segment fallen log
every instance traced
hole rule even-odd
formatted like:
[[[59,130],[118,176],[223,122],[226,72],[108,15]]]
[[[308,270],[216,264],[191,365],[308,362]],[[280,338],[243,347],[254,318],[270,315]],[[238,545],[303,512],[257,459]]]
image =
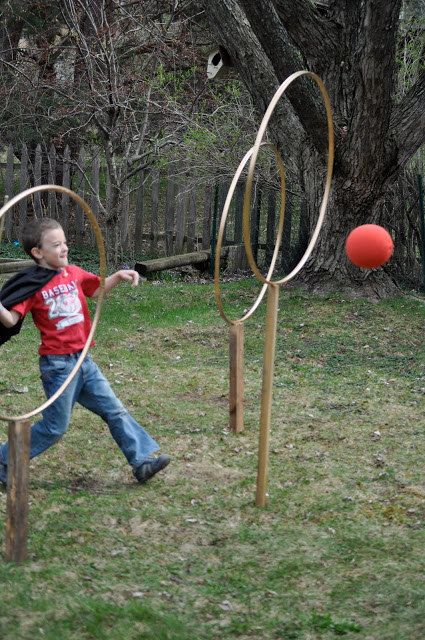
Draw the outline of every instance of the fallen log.
[[[178,267],[192,265],[203,265],[207,266],[209,262],[211,253],[210,250],[203,250],[201,251],[171,256],[162,258],[136,262],[134,269],[139,272],[142,276],[159,271],[171,269]],[[227,256],[229,247],[224,247],[221,252],[221,257]]]
[[[33,266],[36,264],[32,259],[26,260],[15,259],[11,259],[6,262],[0,261],[0,274],[5,273],[14,273]]]

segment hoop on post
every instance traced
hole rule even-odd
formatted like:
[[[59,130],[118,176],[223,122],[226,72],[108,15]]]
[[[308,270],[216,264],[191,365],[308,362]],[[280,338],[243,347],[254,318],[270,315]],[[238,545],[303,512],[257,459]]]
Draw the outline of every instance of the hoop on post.
[[[222,301],[219,279],[220,259],[225,226],[231,203],[238,181],[248,161],[252,156],[256,147],[251,147],[242,159],[235,173],[229,188],[224,205],[217,238],[215,266],[214,271],[214,291],[216,303],[220,314],[227,324],[231,325],[243,322],[251,316],[262,301],[267,288],[267,281],[263,286],[256,300],[250,309],[240,319],[230,319],[225,312]],[[280,178],[281,201],[280,208],[276,242],[269,268],[267,279],[271,278],[273,273],[277,258],[283,230],[286,198],[286,176],[284,163],[278,150],[272,143],[262,142],[257,147],[265,146],[271,148],[274,152],[279,172]]]
[[[280,285],[290,281],[301,269],[309,258],[316,243],[323,223],[330,192],[332,177],[334,157],[334,140],[332,111],[329,96],[321,78],[312,72],[303,70],[295,73],[288,77],[277,90],[270,103],[261,123],[253,148],[247,176],[243,207],[243,237],[248,261],[252,270],[259,281],[268,284],[274,283]],[[268,273],[266,278],[260,271],[254,259],[250,238],[250,215],[251,197],[253,182],[253,176],[259,150],[268,124],[278,102],[290,84],[295,80],[303,75],[312,78],[318,86],[322,95],[326,111],[328,131],[328,155],[325,188],[317,222],[311,238],[306,250],[298,263],[292,271],[280,280],[274,281],[270,279],[272,274]]]
[[[269,292],[266,319],[266,331],[264,348],[262,390],[257,480],[256,505],[263,507],[266,503],[266,495],[268,476],[268,462],[273,379],[279,290],[279,286],[289,282],[302,268],[310,256],[318,238],[323,223],[331,186],[334,156],[334,144],[332,112],[328,93],[320,77],[309,71],[299,71],[288,77],[277,90],[271,101],[263,118],[253,147],[247,176],[243,207],[243,234],[245,249],[251,269],[257,278]],[[253,176],[259,150],[269,121],[279,100],[292,82],[303,75],[310,77],[316,82],[322,95],[326,111],[328,131],[328,152],[325,188],[317,222],[311,238],[306,250],[294,269],[284,277],[276,281],[270,280],[273,272],[270,268],[266,278],[260,271],[253,255],[250,236],[250,216]],[[280,241],[279,235],[276,241],[276,246]]]
[[[106,272],[106,259],[105,248],[102,233],[98,223],[90,207],[81,197],[71,190],[65,187],[58,185],[40,185],[28,189],[15,196],[4,205],[0,210],[0,224],[4,215],[16,204],[35,193],[47,191],[53,191],[66,194],[74,200],[83,210],[89,219],[95,235],[99,257],[99,269],[101,278],[99,295],[97,299],[97,304],[90,331],[85,345],[73,369],[70,373],[68,377],[57,391],[47,400],[37,408],[22,415],[16,416],[9,416],[4,414],[0,414],[0,420],[11,422],[18,422],[25,421],[43,411],[55,401],[62,393],[74,378],[80,368],[85,357],[89,349],[97,326],[104,297],[104,284]]]
[[[231,430],[239,434],[243,429],[243,383],[244,321],[251,316],[262,301],[268,285],[264,283],[252,307],[239,319],[230,319],[225,312],[222,301],[219,279],[220,259],[226,221],[235,189],[241,174],[253,152],[252,147],[242,159],[235,173],[227,194],[222,214],[217,238],[214,271],[214,287],[215,299],[221,316],[229,326],[230,330],[229,343],[229,376],[230,380],[229,397],[229,421]],[[263,143],[260,145],[270,147],[274,152],[280,177],[281,200],[276,242],[269,268],[268,278],[272,275],[277,259],[283,231],[285,209],[286,185],[285,167],[279,152],[275,146],[269,143]]]

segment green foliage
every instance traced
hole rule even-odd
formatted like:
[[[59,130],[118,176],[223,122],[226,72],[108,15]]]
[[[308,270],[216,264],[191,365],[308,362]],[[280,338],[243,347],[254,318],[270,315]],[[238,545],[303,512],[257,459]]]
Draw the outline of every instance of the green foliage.
[[[400,96],[404,95],[411,87],[425,68],[425,42],[424,38],[425,28],[425,16],[423,11],[425,6],[422,6],[422,12],[419,7],[411,7],[412,3],[406,2],[400,21],[399,38],[397,56],[399,86],[398,91]],[[421,1],[418,5],[422,5]]]
[[[29,259],[29,258],[22,248],[18,241],[14,242],[0,242],[0,258],[25,259]]]
[[[197,154],[211,150],[217,143],[217,137],[214,132],[205,128],[195,128],[191,127],[186,132],[183,141],[187,148],[188,154],[191,155],[192,153]]]

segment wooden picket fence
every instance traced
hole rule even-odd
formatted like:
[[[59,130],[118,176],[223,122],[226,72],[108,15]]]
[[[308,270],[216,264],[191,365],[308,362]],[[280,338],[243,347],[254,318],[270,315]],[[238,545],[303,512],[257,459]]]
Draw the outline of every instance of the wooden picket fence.
[[[163,169],[155,168],[134,176],[124,185],[123,206],[119,219],[123,256],[151,258],[176,255],[214,248],[214,241],[230,179],[204,183],[194,176],[178,174],[175,163],[171,162]],[[28,187],[48,183],[62,185],[71,189],[87,200],[104,231],[106,224],[104,211],[108,212],[110,182],[102,150],[98,148],[80,149],[72,155],[68,146],[60,153],[53,145],[47,150],[40,144],[30,153],[25,143],[18,152],[10,145],[0,157],[0,197],[9,199]],[[23,201],[6,216],[3,238],[8,241],[18,240],[29,217],[52,217],[59,220],[70,240],[77,246],[95,246],[92,231],[81,209],[67,195],[50,193],[34,194],[33,199]],[[253,204],[252,225],[252,242],[256,258],[263,263],[270,260],[276,223],[277,191],[269,186],[257,185]],[[286,214],[285,233],[282,246],[282,268],[287,270],[305,245],[308,233],[301,214],[303,203],[297,195],[293,198],[289,195]],[[234,269],[247,267],[242,244],[242,211],[244,183],[237,186],[226,230],[225,245],[236,245],[242,249],[234,255]]]

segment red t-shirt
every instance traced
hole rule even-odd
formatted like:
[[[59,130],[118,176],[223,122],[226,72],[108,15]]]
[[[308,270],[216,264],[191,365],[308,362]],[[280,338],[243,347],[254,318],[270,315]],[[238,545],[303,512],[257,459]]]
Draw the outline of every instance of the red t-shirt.
[[[86,271],[75,265],[70,265],[64,268],[45,285],[31,297],[13,306],[13,310],[24,316],[31,311],[34,322],[41,334],[41,344],[39,348],[39,355],[54,354],[69,354],[77,352],[83,349],[90,331],[91,323],[86,297],[91,297],[100,285],[100,277]]]

